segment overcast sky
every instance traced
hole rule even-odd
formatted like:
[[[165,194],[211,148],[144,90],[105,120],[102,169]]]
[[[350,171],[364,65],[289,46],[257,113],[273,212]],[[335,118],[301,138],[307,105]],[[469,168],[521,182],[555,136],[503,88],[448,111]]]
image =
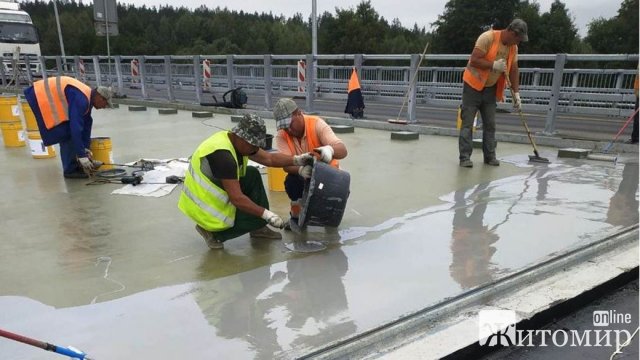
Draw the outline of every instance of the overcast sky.
[[[242,10],[246,12],[271,12],[275,15],[283,15],[289,17],[296,13],[301,13],[305,19],[310,17],[312,0],[170,0],[118,0],[118,2],[124,4],[128,3],[138,5],[157,6],[170,4],[175,7],[184,6],[190,8],[194,8],[204,4],[209,8],[226,7],[231,10]],[[430,24],[436,20],[444,11],[444,7],[448,0],[371,0],[371,4],[378,13],[389,21],[398,18],[405,27],[410,28],[416,23],[430,30]],[[561,0],[567,7],[582,37],[586,36],[586,25],[595,18],[602,17],[607,19],[616,16],[622,0]],[[318,15],[326,11],[335,14],[335,7],[343,9],[356,7],[362,0],[317,0],[317,7]],[[538,0],[541,13],[548,11],[553,0]]]

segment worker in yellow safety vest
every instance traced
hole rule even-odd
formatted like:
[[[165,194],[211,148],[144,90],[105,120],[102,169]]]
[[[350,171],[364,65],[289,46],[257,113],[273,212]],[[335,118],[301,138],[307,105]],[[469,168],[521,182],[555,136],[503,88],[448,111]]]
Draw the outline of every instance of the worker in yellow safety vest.
[[[468,168],[472,167],[471,155],[473,148],[472,130],[475,115],[479,111],[482,117],[483,131],[483,147],[484,163],[493,166],[499,166],[495,151],[495,125],[496,101],[504,101],[504,90],[506,86],[505,76],[509,76],[514,109],[520,111],[521,101],[519,92],[518,43],[528,41],[528,26],[522,19],[514,19],[505,30],[489,30],[480,35],[476,41],[475,45],[463,74],[463,87],[461,113],[462,122],[459,135],[459,166]]]
[[[111,87],[99,86],[93,89],[80,81],[68,76],[57,76],[37,81],[31,86],[24,90],[25,97],[35,117],[42,140],[45,146],[59,144],[60,152],[63,168],[63,174],[65,178],[87,178],[101,163],[93,160],[91,151],[89,150],[93,120],[91,114],[92,108],[101,109],[110,107],[114,92]]]
[[[225,241],[249,233],[251,238],[281,239],[281,234],[268,228],[267,224],[277,228],[283,228],[285,224],[283,219],[269,210],[269,204],[260,173],[255,167],[248,165],[248,159],[269,167],[297,166],[311,168],[314,157],[308,153],[295,156],[262,150],[266,142],[266,128],[262,119],[252,114],[246,114],[232,131],[221,131],[214,134],[199,145],[191,157],[190,164],[184,180],[184,185],[178,204],[179,209],[196,223],[196,229],[211,249],[222,249]]]
[[[281,98],[274,106],[273,113],[278,131],[276,138],[276,149],[285,154],[294,155],[313,151],[317,153],[320,160],[335,167],[340,167],[337,160],[347,157],[347,149],[342,140],[337,137],[329,125],[320,117],[304,114],[293,100],[288,98]],[[291,201],[291,208],[290,213],[292,221],[296,222],[301,209],[301,200],[304,188],[305,180],[310,178],[312,174],[311,168],[296,166],[288,166],[283,169],[288,173],[285,179],[285,190]]]

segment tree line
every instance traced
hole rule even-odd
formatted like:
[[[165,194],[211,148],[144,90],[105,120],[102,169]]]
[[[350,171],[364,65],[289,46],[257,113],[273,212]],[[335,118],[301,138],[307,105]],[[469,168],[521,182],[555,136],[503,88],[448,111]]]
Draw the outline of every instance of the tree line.
[[[318,18],[318,52],[322,54],[397,54],[420,53],[427,43],[431,44],[429,53],[450,54],[470,53],[477,36],[483,31],[491,28],[502,29],[515,17],[520,17],[529,24],[529,42],[521,44],[520,53],[617,53],[638,54],[638,0],[623,0],[617,15],[610,19],[596,18],[589,23],[587,37],[580,38],[570,12],[560,0],[555,1],[548,12],[541,13],[538,2],[525,0],[450,0],[429,31],[414,24],[412,28],[404,28],[398,19],[387,20],[374,9],[370,1],[363,1],[354,8],[336,9],[334,13],[324,12]],[[303,54],[311,53],[311,21],[299,14],[289,17],[267,13],[236,11],[220,8],[210,9],[204,6],[194,9],[170,6],[152,7],[117,4],[119,36],[110,37],[111,53],[121,55],[136,55]],[[66,55],[107,55],[106,37],[97,36],[94,29],[93,6],[73,0],[57,3]],[[60,49],[52,1],[29,0],[20,5],[29,13],[40,34],[42,55],[60,55]]]

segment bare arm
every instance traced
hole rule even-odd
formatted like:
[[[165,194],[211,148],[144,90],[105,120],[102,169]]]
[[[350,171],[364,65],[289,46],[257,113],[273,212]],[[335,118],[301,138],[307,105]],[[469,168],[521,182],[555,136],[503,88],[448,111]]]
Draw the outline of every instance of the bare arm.
[[[263,165],[270,167],[284,167],[293,165],[293,156],[285,154],[278,152],[269,152],[259,149],[257,153],[248,157],[253,161],[257,162]]]
[[[493,62],[485,59],[486,53],[479,48],[475,47],[472,52],[469,60],[469,64],[474,67],[480,69],[484,69],[493,70]]]
[[[241,190],[240,183],[237,179],[221,179],[222,186],[227,193],[229,197],[230,202],[238,209],[246,213],[254,215],[257,217],[261,217],[265,209],[259,206],[253,202],[250,198],[243,194]]]
[[[511,90],[514,92],[518,92],[519,90],[519,68],[517,62],[518,61],[514,61],[511,67],[509,75],[509,78],[511,86]]]
[[[334,151],[333,159],[345,159],[348,154],[347,148],[342,142],[334,144],[331,145]]]

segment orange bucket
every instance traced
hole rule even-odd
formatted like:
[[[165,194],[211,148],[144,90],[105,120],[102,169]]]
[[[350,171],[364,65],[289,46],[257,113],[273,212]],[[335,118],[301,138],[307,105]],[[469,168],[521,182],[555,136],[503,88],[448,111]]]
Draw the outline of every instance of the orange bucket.
[[[54,158],[57,155],[53,146],[45,146],[41,138],[39,131],[27,131],[27,135],[29,144],[31,151],[32,157],[36,159]]]
[[[5,147],[21,147],[26,145],[25,140],[25,135],[23,130],[22,123],[18,120],[19,121],[7,122],[0,122],[0,127]]]

